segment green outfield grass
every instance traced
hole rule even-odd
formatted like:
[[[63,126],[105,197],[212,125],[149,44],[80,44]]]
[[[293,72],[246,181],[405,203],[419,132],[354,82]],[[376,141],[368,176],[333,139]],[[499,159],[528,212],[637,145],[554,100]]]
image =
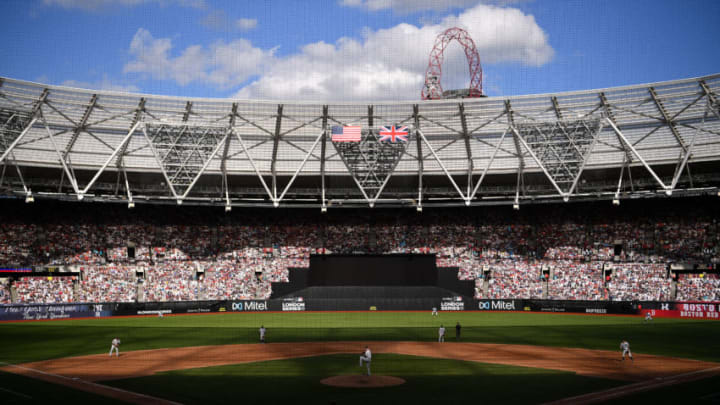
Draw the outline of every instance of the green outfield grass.
[[[49,383],[39,380],[10,373],[0,372],[0,404],[9,405],[46,404],[51,403],[55,404],[66,403],[82,404],[91,403],[116,404],[123,404],[123,402],[62,386]]]
[[[430,312],[284,313],[255,312],[156,317],[139,317],[9,323],[0,323],[0,362],[15,363],[106,352],[113,336],[123,340],[121,351],[205,345],[256,343],[260,325],[267,326],[269,342],[406,340],[411,341],[435,341],[440,323],[448,329],[449,345],[454,339],[454,324],[459,321],[462,325],[462,341],[616,350],[622,338],[629,340],[634,352],[720,362],[720,322],[676,319],[658,319],[647,323],[640,317],[529,313],[475,312],[440,313],[440,317],[431,317]],[[471,396],[485,402],[539,402],[607,388],[621,383],[554,371],[438,359],[432,360],[402,356],[378,354],[375,372],[408,378],[408,384],[365,392],[319,386],[318,379],[332,375],[358,372],[356,355],[327,356],[178,371],[108,383],[123,388],[191,403],[234,402],[239,392],[249,394],[254,404],[268,397],[287,396],[295,402],[316,403],[312,399],[335,400],[339,403],[367,403],[368,395],[398,404],[408,402],[452,403]],[[32,390],[36,403],[57,402],[66,388],[13,376],[2,380],[0,387],[22,393]],[[712,396],[715,391],[698,382],[670,388],[690,391]],[[633,403],[642,403],[664,397],[647,393],[638,395]],[[93,402],[92,397],[79,393],[79,398],[68,401],[76,403]]]
[[[264,403],[287,403],[330,404],[333,400],[338,404],[415,403],[432,404],[479,403],[537,403],[619,386],[624,382],[579,376],[572,373],[549,370],[410,356],[380,354],[373,356],[373,373],[404,378],[407,382],[401,386],[369,389],[341,388],[322,385],[319,381],[324,378],[337,375],[360,374],[363,369],[358,367],[358,356],[347,354],[262,362],[246,364],[173,371],[157,374],[153,376],[108,382],[109,385],[189,404]]]
[[[437,337],[437,328],[442,322],[446,327],[450,338],[454,337],[454,324],[459,321],[462,326],[462,341],[519,344],[616,350],[622,339],[629,339],[633,352],[699,359],[709,361],[720,361],[720,322],[673,319],[657,319],[647,324],[639,317],[598,316],[561,314],[482,312],[441,313],[439,317],[431,317],[429,313],[403,312],[312,313],[261,313],[257,312],[178,316],[115,318],[0,324],[0,361],[14,363],[105,352],[115,335],[123,340],[122,351],[171,347],[247,343],[258,342],[258,329],[261,324],[268,328],[268,342],[336,341],[345,340],[382,341],[389,340],[434,341]]]

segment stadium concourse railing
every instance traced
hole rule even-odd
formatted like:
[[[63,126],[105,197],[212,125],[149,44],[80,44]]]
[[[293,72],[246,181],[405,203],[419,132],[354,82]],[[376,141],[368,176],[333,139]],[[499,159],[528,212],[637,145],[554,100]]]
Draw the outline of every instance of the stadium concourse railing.
[[[17,305],[0,305],[0,321],[45,320],[52,319],[97,318],[117,316],[161,316],[175,314],[265,312],[338,311],[400,311],[404,310],[429,311],[434,307],[442,311],[513,311],[562,313],[643,315],[649,312],[653,316],[664,317],[720,320],[720,302],[678,302],[638,301],[573,301],[518,299],[472,299],[460,297],[449,297],[435,300],[431,299],[378,299],[373,303],[368,300],[338,300],[291,298],[262,300],[204,301],[126,303],[31,304]]]

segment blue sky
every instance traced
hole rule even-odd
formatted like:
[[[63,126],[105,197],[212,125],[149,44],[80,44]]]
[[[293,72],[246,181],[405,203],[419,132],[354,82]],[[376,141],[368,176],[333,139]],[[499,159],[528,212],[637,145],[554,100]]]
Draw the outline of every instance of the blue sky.
[[[477,45],[484,70],[484,90],[487,95],[510,95],[567,91],[676,79],[720,72],[720,1],[560,0],[315,0],[259,1],[171,0],[3,0],[0,7],[4,20],[0,50],[0,76],[87,88],[185,96],[334,101],[419,99],[429,53],[438,32],[455,25],[466,28]],[[458,43],[448,46],[442,81],[445,89],[468,86],[467,63]]]

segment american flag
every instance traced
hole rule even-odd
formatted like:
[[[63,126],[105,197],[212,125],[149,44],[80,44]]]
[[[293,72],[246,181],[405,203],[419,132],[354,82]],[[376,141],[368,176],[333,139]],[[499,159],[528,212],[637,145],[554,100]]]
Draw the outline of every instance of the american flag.
[[[331,129],[331,140],[334,142],[361,142],[361,126],[333,126]]]
[[[404,142],[408,141],[408,126],[397,127],[393,126],[388,127],[384,126],[380,128],[379,134],[380,136],[380,142],[386,142],[388,141],[394,143],[397,141]]]

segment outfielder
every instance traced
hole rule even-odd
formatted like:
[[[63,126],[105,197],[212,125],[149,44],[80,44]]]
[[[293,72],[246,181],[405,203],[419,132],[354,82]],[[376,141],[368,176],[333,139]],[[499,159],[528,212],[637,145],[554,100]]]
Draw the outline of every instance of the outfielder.
[[[261,343],[265,343],[265,338],[266,330],[262,324],[260,330],[259,328],[260,341]]]
[[[121,343],[120,339],[116,338],[114,338],[111,343],[111,350],[110,348],[109,356],[112,356],[113,351],[116,351],[116,357],[119,357],[119,344]]]
[[[360,367],[362,367],[364,361],[365,362],[366,362],[367,371],[367,375],[370,376],[371,374],[371,364],[372,354],[368,346],[367,345],[364,352],[360,357]]]
[[[437,307],[434,307],[433,306],[431,315],[434,316],[438,316],[438,314]]]
[[[630,348],[629,343],[625,340],[623,340],[620,345],[620,347],[622,350],[622,358],[623,362],[625,360],[625,356],[626,354],[629,356],[630,360],[634,362],[632,354],[630,350]]]
[[[653,319],[652,314],[648,311],[647,313],[646,311],[645,317],[645,321],[652,321]]]
[[[445,331],[446,329],[441,325],[438,331],[439,335],[438,340],[438,342],[444,342],[445,340]]]

